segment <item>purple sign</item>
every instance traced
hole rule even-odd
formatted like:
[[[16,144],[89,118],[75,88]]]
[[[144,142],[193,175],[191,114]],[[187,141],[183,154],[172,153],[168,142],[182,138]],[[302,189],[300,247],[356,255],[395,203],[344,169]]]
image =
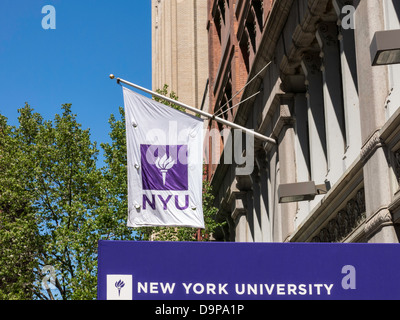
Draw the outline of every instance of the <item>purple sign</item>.
[[[159,190],[182,191],[188,191],[188,168],[187,145],[170,146],[150,145],[140,145],[142,169],[142,178],[143,190]]]
[[[381,299],[400,299],[400,244],[278,244],[256,243],[197,243],[175,242],[124,242],[100,241],[98,263],[98,299],[155,300],[278,300]]]

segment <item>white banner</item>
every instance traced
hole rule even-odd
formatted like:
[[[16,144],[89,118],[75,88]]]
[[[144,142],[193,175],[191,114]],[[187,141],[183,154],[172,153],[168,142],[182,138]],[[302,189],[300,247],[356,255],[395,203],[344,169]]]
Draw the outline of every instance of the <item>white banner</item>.
[[[169,226],[204,228],[204,222],[202,206],[203,136],[203,120],[199,118],[174,109],[152,100],[123,87],[125,107],[127,147],[128,177],[128,210],[129,214],[127,223],[128,227]]]

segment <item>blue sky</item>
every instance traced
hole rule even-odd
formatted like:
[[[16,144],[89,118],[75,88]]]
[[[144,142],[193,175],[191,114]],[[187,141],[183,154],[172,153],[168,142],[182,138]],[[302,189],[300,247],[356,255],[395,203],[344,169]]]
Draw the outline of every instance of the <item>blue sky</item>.
[[[145,87],[151,89],[151,0],[0,0],[0,113],[6,116],[10,125],[17,125],[18,110],[27,102],[47,120],[53,120],[56,113],[61,113],[61,103],[72,103],[72,109],[84,129],[90,128],[93,142],[108,142],[109,125],[108,120],[111,113],[118,114],[118,107],[123,105],[122,88],[108,78],[110,73]],[[52,5],[56,10],[56,30],[46,30],[42,29],[42,20],[46,15],[41,13],[44,5]]]

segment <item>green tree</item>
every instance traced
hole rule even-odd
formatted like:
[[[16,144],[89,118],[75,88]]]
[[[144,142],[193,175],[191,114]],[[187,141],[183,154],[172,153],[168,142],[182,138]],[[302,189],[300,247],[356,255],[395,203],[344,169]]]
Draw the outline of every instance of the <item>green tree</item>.
[[[156,91],[157,93],[167,97],[176,101],[178,101],[179,98],[178,97],[174,91],[168,92],[169,90],[168,91],[169,86],[166,84],[165,83],[162,89],[156,89]],[[185,112],[185,109],[182,107],[164,99],[154,96],[153,95],[153,100],[154,100],[163,104],[169,107],[171,107],[180,111]]]
[[[135,240],[134,235],[124,222],[127,216],[115,214],[113,207],[115,199],[111,197],[110,185],[101,169],[97,168],[98,150],[96,144],[90,140],[90,130],[83,130],[72,113],[70,103],[62,106],[63,113],[56,115],[54,121],[45,121],[27,105],[20,110],[19,128],[7,128],[3,138],[10,145],[8,157],[1,157],[1,170],[8,170],[0,186],[9,192],[2,196],[3,211],[11,213],[3,218],[6,225],[0,233],[0,243],[9,243],[14,239],[32,239],[33,254],[29,255],[34,264],[28,268],[31,272],[21,268],[16,262],[8,263],[1,261],[3,265],[9,266],[5,271],[5,278],[15,282],[12,274],[33,274],[33,279],[23,280],[27,283],[32,283],[32,297],[39,299],[96,299],[97,275],[97,242],[101,239],[119,239]],[[45,291],[42,287],[43,271],[44,266],[50,266],[55,272],[54,289]],[[3,261],[13,256],[23,264],[22,254],[16,246],[10,248],[16,253],[7,252]],[[13,298],[13,292],[7,284],[2,292],[4,298]],[[14,198],[20,199],[21,203],[15,203],[15,207],[6,211],[7,205]],[[12,160],[13,156],[16,160],[15,168],[6,168],[8,158]],[[14,180],[14,187],[10,188],[4,179]],[[12,217],[16,212],[22,217],[18,221]],[[26,232],[32,226],[32,232]]]
[[[38,267],[37,259],[39,244],[39,237],[36,217],[32,206],[33,198],[31,194],[27,192],[25,182],[29,173],[29,159],[24,156],[27,146],[22,147],[18,141],[14,128],[7,124],[7,119],[0,115],[0,299],[16,300],[31,299],[34,297],[35,288],[34,283],[34,272]]]

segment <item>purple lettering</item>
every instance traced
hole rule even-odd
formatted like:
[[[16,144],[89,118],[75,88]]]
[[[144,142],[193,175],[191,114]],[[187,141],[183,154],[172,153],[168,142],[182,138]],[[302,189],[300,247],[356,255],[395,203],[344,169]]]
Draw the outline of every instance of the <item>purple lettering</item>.
[[[154,210],[156,209],[155,196],[156,195],[152,195],[152,201],[150,202],[146,195],[143,195],[143,209],[146,210],[146,204],[149,204],[152,209]]]
[[[163,204],[164,205],[163,210],[167,210],[167,205],[170,200],[172,197],[172,195],[169,195],[165,201],[161,195],[158,195],[158,197],[161,201]]]
[[[157,205],[156,202],[156,195],[151,195],[151,199],[148,198],[147,195],[143,194],[143,210],[149,209],[156,210]],[[184,206],[182,206],[179,200],[179,195],[175,195],[175,207],[179,210],[186,210],[189,206],[189,195],[185,195],[185,202]],[[162,195],[157,195],[158,199],[159,199],[163,206],[163,210],[168,210],[168,204],[173,196],[173,195],[166,196],[168,197],[164,199]]]
[[[176,208],[180,210],[184,210],[188,208],[189,206],[189,197],[187,194],[185,197],[185,207],[181,207],[179,203],[179,198],[177,194],[175,197],[175,204]]]

